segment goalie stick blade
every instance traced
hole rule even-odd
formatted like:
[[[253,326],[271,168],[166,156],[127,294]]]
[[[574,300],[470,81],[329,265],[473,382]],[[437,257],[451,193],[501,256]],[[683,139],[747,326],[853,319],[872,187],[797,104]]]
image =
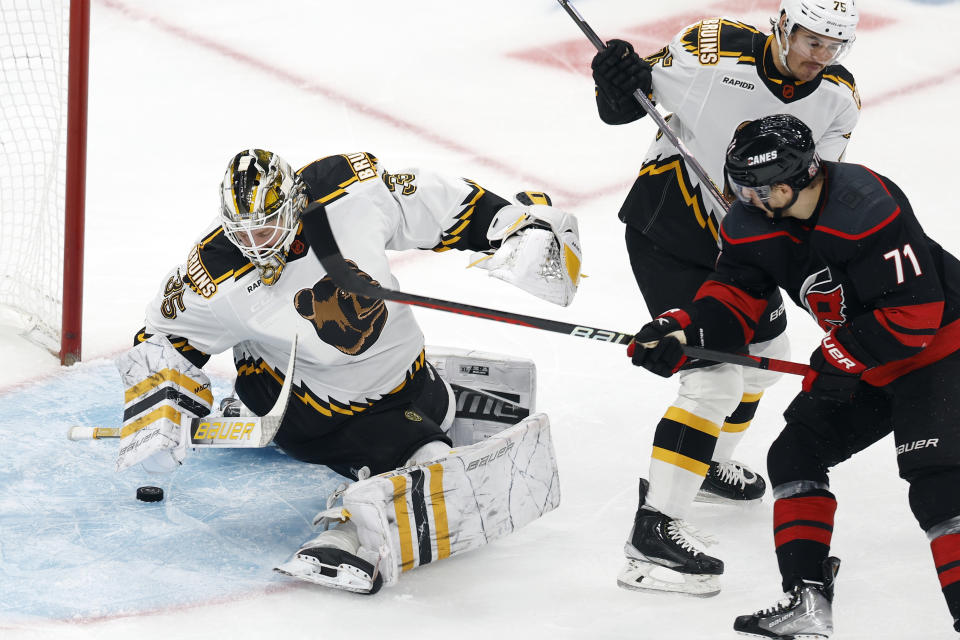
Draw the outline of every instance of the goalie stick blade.
[[[221,416],[214,419],[192,419],[190,423],[191,446],[211,446],[245,448],[259,448],[268,446],[278,431],[289,402],[294,378],[298,337],[295,333],[293,338],[283,384],[276,403],[264,417],[225,418]]]

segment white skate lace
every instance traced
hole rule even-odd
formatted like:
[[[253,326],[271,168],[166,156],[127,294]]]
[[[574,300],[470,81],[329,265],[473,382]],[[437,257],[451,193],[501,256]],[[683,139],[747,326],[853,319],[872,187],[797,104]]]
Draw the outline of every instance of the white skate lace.
[[[691,524],[683,520],[675,519],[671,519],[667,524],[667,535],[674,541],[684,550],[696,554],[702,553],[702,551],[697,545],[697,543],[705,547],[713,546],[717,543],[717,539],[711,535],[701,532]]]
[[[721,481],[731,485],[739,484],[741,488],[745,489],[748,482],[747,476],[742,465],[733,461],[717,462],[717,474]]]
[[[790,593],[786,593],[775,605],[758,611],[754,614],[759,617],[765,617],[773,614],[780,613],[789,609],[793,605],[796,595],[796,594],[792,592]]]

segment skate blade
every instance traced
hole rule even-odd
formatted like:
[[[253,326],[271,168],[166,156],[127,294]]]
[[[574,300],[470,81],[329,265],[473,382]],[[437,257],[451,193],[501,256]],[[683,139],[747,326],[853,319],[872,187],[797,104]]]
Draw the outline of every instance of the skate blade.
[[[794,635],[782,636],[777,636],[775,640],[828,640],[830,636],[822,634],[792,634]],[[773,637],[768,635],[737,630],[736,633],[739,635],[756,638],[762,638],[766,640],[769,640]]]
[[[337,566],[322,563],[311,557],[297,555],[286,562],[274,568],[275,572],[297,579],[334,589],[363,594],[370,594],[375,591],[375,582],[368,574],[357,568],[347,564],[342,564]],[[328,573],[322,573],[325,568]]]
[[[628,559],[627,565],[618,576],[617,583],[620,587],[629,590],[663,593],[673,593],[703,598],[716,596],[721,590],[718,576],[705,574],[684,574],[669,568],[647,562],[632,559]]]
[[[745,500],[731,499],[707,492],[699,491],[694,498],[694,502],[698,503],[748,507],[755,506],[761,504],[763,500],[762,496],[758,498],[750,500]]]

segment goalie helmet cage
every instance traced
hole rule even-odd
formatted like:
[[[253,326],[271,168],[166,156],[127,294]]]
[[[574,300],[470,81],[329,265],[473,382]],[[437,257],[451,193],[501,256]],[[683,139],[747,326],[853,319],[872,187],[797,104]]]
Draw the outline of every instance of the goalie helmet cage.
[[[59,355],[62,364],[72,364],[81,358],[81,340],[88,58],[89,40],[89,0],[1,0],[0,7],[0,195],[0,306],[7,310],[4,317],[12,316],[25,337]]]

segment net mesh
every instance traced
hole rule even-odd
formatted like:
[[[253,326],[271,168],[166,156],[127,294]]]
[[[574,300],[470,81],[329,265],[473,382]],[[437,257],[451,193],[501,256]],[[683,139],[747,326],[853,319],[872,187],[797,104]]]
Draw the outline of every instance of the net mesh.
[[[0,304],[29,338],[53,350],[59,349],[62,299],[62,279],[67,117],[69,0],[1,0],[0,5]]]

